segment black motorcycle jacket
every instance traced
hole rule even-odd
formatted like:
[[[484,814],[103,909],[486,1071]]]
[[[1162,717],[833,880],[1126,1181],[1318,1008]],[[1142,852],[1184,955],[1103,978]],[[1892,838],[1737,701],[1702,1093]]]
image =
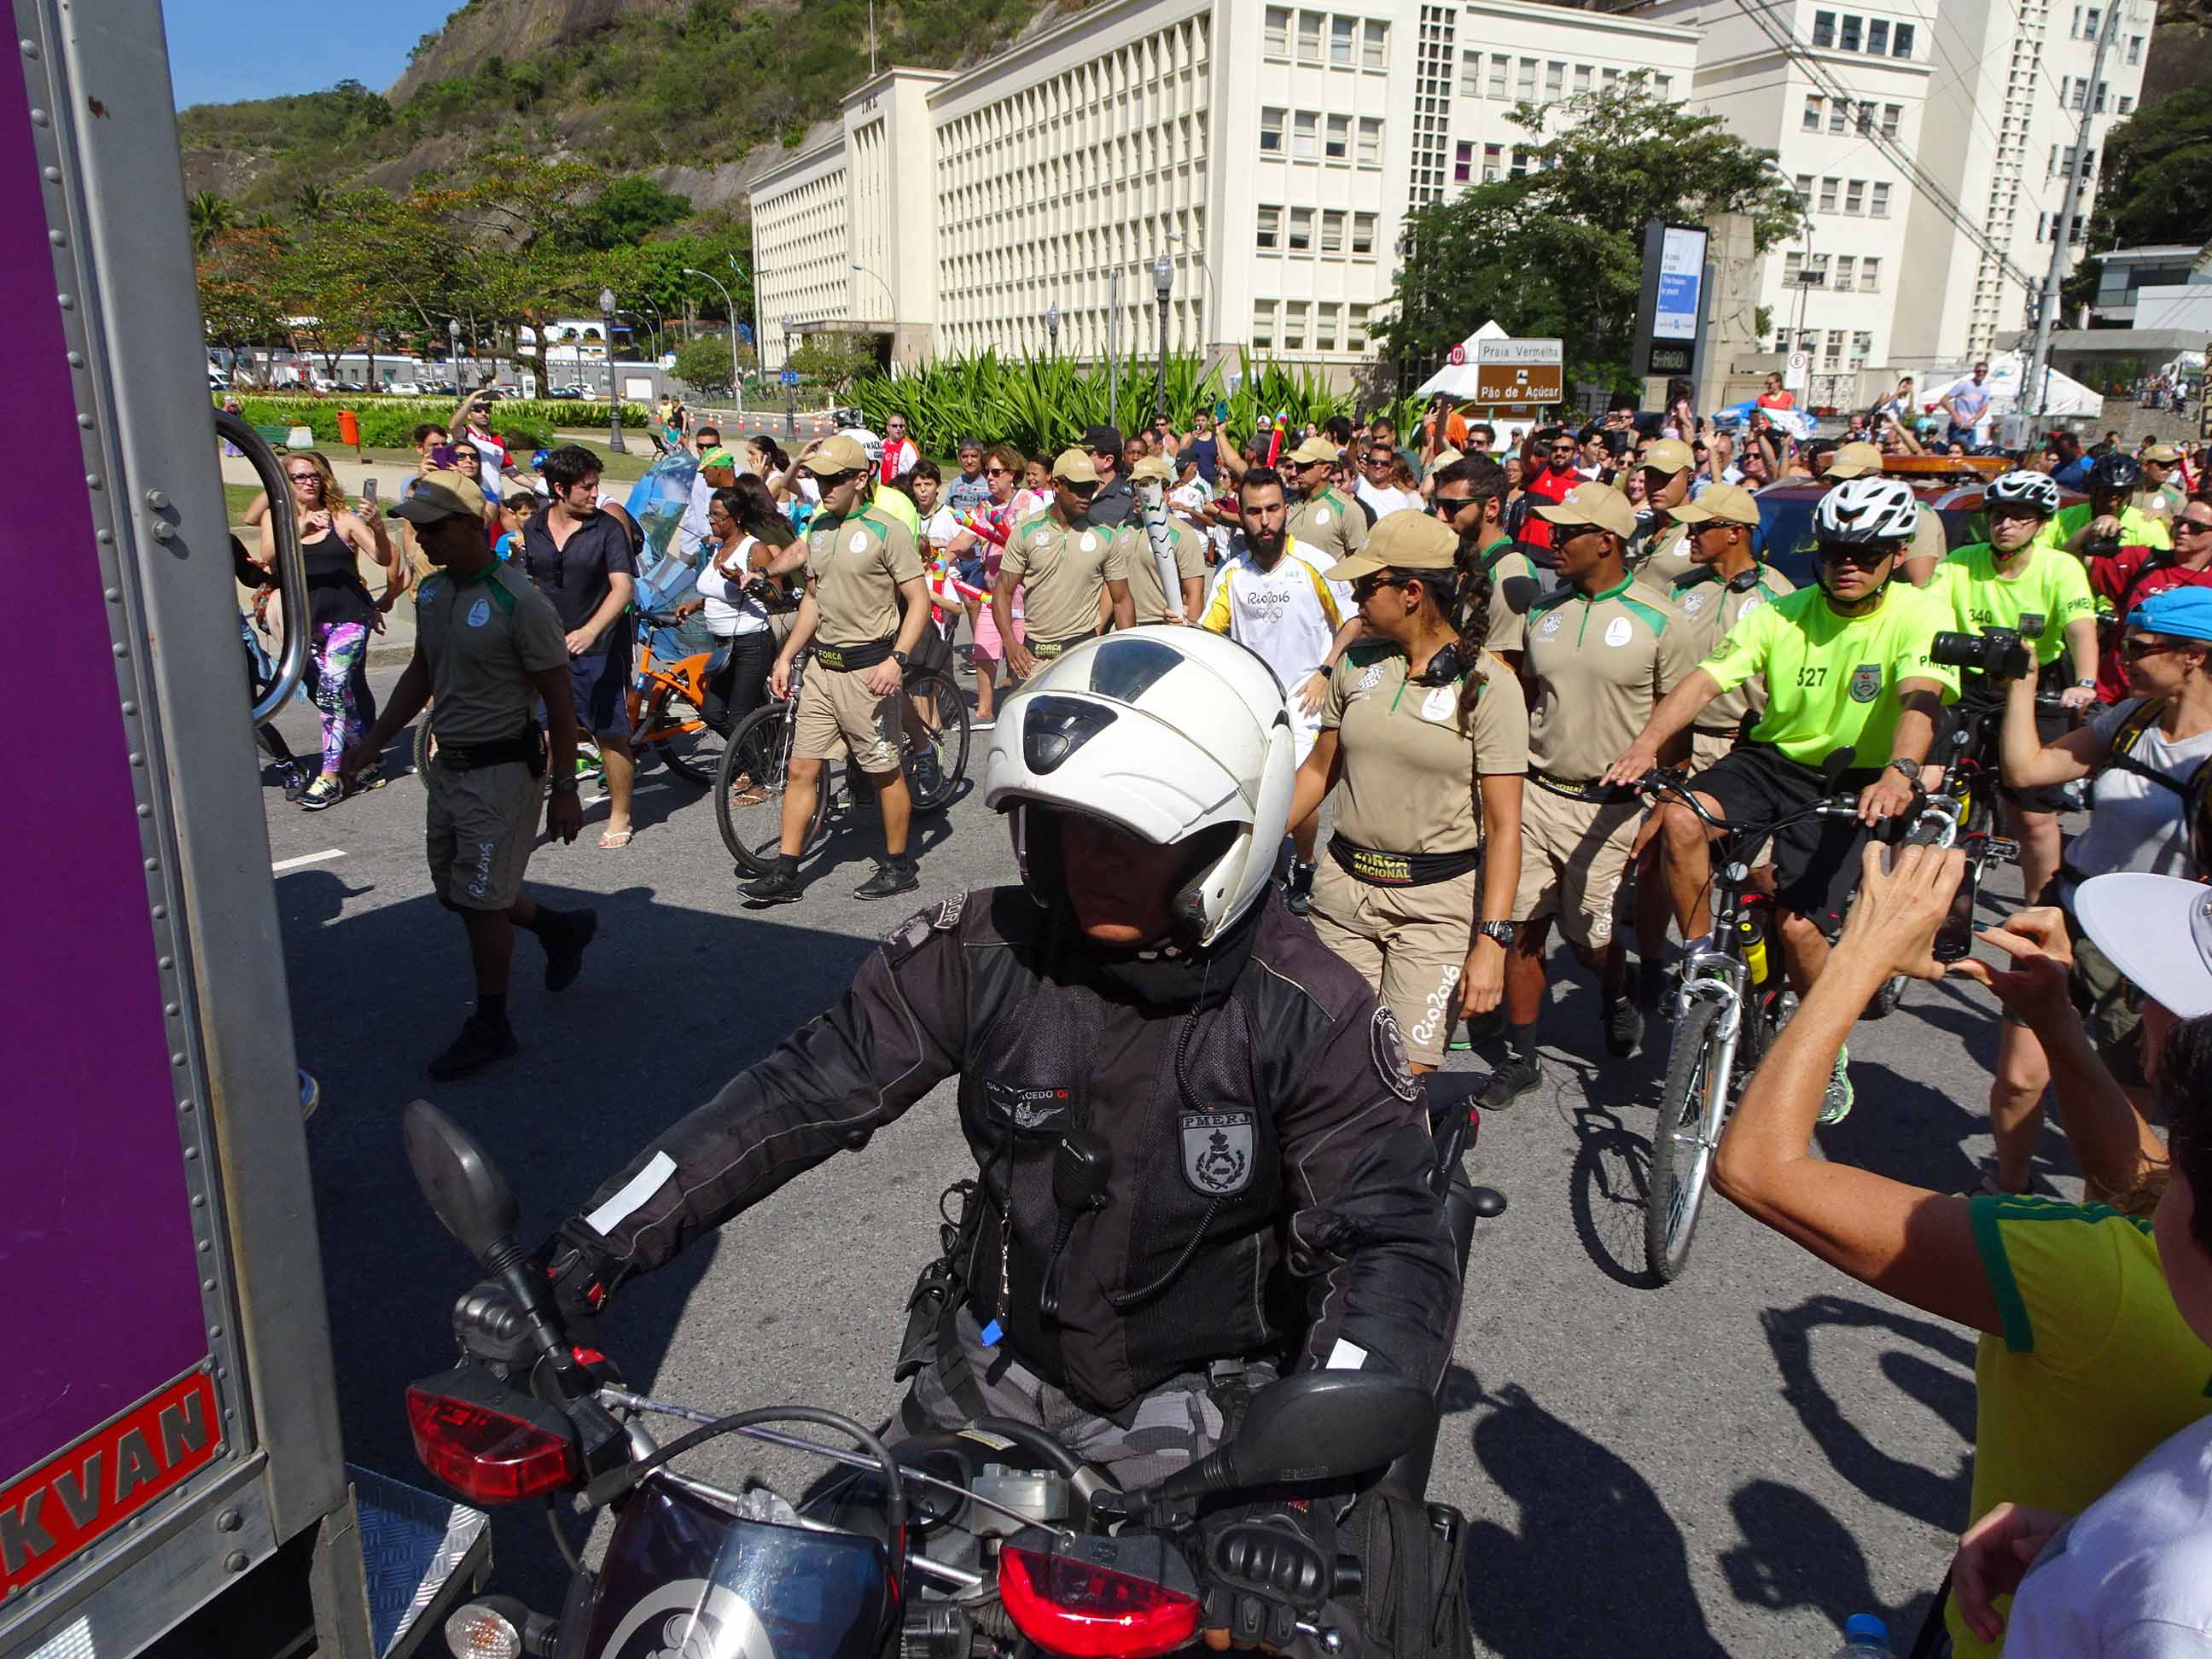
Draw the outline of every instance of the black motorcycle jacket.
[[[903,924],[860,969],[848,994],[641,1152],[561,1234],[590,1263],[592,1305],[836,1152],[856,1148],[957,1073],[960,1126],[977,1164],[981,1217],[958,1267],[968,1307],[1024,1364],[1099,1413],[1115,1415],[1153,1386],[1216,1361],[1269,1355],[1291,1368],[1382,1362],[1433,1389],[1451,1352],[1460,1291],[1443,1209],[1425,1181],[1434,1158],[1425,1102],[1390,1019],[1361,978],[1270,895],[1224,947],[1157,975],[1116,971],[1018,886],[948,899]],[[1109,1171],[1102,1205],[1070,1215],[1055,1200],[1052,1169],[1063,1135],[1079,1129],[1103,1139]]]

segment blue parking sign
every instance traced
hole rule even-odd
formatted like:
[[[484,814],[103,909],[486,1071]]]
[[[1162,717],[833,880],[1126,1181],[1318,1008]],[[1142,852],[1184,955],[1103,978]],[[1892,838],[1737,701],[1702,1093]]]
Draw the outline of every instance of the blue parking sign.
[[[786,368],[781,374],[781,377],[782,383],[787,386],[795,386],[799,384],[800,376],[794,369]]]

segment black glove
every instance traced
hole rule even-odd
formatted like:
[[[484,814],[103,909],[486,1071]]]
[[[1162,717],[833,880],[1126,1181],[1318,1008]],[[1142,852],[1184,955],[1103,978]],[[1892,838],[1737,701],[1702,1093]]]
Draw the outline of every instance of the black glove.
[[[1234,1520],[1206,1524],[1206,1579],[1202,1624],[1206,1630],[1226,1630],[1232,1646],[1288,1648],[1295,1638],[1300,1613],[1320,1610],[1331,1591],[1334,1577],[1333,1559],[1312,1537],[1305,1512],[1287,1505],[1271,1505]]]
[[[595,1351],[599,1348],[598,1316],[608,1299],[607,1271],[611,1260],[598,1240],[578,1221],[568,1222],[532,1253],[525,1271],[542,1275],[550,1282],[555,1321],[572,1349]],[[487,1279],[474,1285],[456,1302],[451,1320],[462,1351],[477,1358],[519,1369],[533,1362],[537,1355],[521,1315],[502,1284]]]

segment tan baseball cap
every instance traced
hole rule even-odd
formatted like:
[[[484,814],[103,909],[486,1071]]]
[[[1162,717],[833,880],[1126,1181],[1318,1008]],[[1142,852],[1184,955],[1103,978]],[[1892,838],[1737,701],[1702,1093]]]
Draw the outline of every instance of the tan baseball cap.
[[[1151,480],[1164,483],[1173,483],[1174,473],[1165,459],[1155,454],[1147,454],[1132,468],[1130,475],[1133,480]]]
[[[1339,447],[1324,435],[1316,434],[1308,438],[1285,458],[1291,464],[1303,465],[1321,463],[1334,464],[1340,457]]]
[[[1099,482],[1099,473],[1091,454],[1083,448],[1071,448],[1062,451],[1054,463],[1051,474],[1054,478],[1074,483],[1096,483]]]
[[[2159,443],[2152,446],[2142,453],[2143,460],[2171,465],[2177,463],[2181,459],[2181,453],[2176,446],[2169,443]]]
[[[802,464],[803,469],[821,477],[830,477],[848,472],[868,471],[871,465],[866,450],[859,441],[843,434],[836,434],[824,440]]]
[[[1883,457],[1879,448],[1872,443],[1861,441],[1844,444],[1835,452],[1823,476],[1847,479],[1881,471],[1883,465]]]
[[[1737,485],[1715,484],[1697,497],[1667,510],[1673,520],[1684,525],[1717,521],[1757,526],[1762,520],[1754,498],[1750,492]]]
[[[1427,471],[1432,472],[1437,471],[1464,459],[1463,453],[1455,449],[1447,448],[1439,452]]]
[[[1690,447],[1679,439],[1667,438],[1650,444],[1639,466],[1671,474],[1695,465],[1695,459]]]
[[[1540,516],[1553,523],[1569,526],[1592,525],[1626,538],[1634,535],[1638,525],[1634,509],[1623,493],[1608,486],[1595,483],[1586,483],[1573,488],[1559,503],[1540,505],[1536,510]]]
[[[1444,570],[1453,568],[1461,538],[1433,514],[1413,509],[1402,509],[1379,517],[1361,550],[1323,572],[1327,580],[1346,583],[1388,568],[1416,570]]]
[[[435,470],[422,474],[410,496],[387,507],[387,516],[424,526],[450,517],[484,518],[486,499],[477,483],[456,470]]]

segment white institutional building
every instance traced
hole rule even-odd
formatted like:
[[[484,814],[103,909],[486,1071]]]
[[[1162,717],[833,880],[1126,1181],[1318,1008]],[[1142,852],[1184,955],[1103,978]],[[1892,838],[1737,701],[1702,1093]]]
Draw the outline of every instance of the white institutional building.
[[[1178,350],[1224,345],[1346,374],[1373,356],[1370,333],[1389,295],[1405,212],[1531,166],[1527,134],[1506,118],[1516,103],[1561,100],[1641,70],[1659,94],[1718,115],[1746,142],[1771,149],[1811,210],[1810,235],[1766,257],[1761,295],[1775,349],[1810,349],[1816,375],[1960,362],[2023,322],[2026,276],[2041,280],[2065,183],[2060,167],[2084,100],[2106,112],[2091,144],[2136,103],[2154,10],[2149,0],[2123,0],[2099,86],[2087,82],[2103,9],[2038,0],[1905,0],[1875,11],[1838,0],[1667,0],[1611,12],[1516,0],[1345,0],[1320,9],[1250,0],[1106,0],[964,71],[890,68],[853,90],[836,126],[760,178],[750,192],[763,362],[774,368],[810,328],[859,329],[888,340],[894,362],[1000,353],[1150,356],[1159,345],[1154,268],[1167,261],[1167,343]]]

